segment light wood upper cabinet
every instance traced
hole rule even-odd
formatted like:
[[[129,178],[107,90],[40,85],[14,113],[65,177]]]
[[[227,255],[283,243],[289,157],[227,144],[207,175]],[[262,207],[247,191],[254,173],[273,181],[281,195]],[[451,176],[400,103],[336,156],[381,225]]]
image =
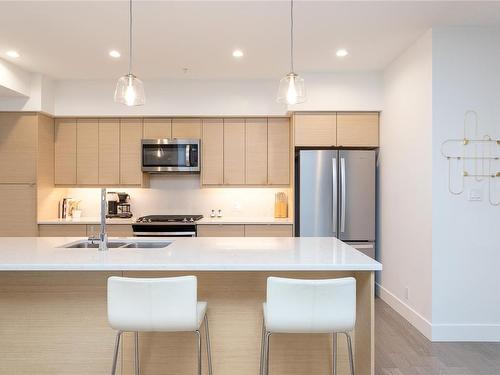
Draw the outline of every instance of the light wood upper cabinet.
[[[337,142],[338,146],[363,147],[378,147],[379,143],[379,113],[337,113]]]
[[[163,139],[172,138],[172,120],[163,118],[145,118],[144,120],[143,139]]]
[[[98,154],[99,160],[98,175],[98,184],[115,185],[120,184],[120,123],[118,119],[99,119],[99,145]]]
[[[32,183],[36,182],[37,138],[37,114],[2,113],[0,117],[0,183]]]
[[[197,139],[201,138],[201,119],[197,118],[181,118],[177,119],[172,119],[172,138],[192,138]]]
[[[127,185],[142,185],[143,177],[141,167],[141,141],[143,133],[143,128],[142,119],[120,119],[120,184]]]
[[[77,128],[76,119],[57,119],[55,123],[55,184],[77,184]]]
[[[201,151],[202,151],[202,162],[201,166],[202,180],[203,185],[223,185],[223,148],[224,130],[223,119],[203,119],[202,128],[203,135]]]
[[[288,185],[290,182],[290,124],[288,118],[268,118],[268,184],[279,185]]]
[[[294,117],[295,141],[295,146],[319,146],[328,147],[337,145],[337,121],[335,113],[297,113]]]
[[[235,185],[240,185],[245,184],[245,120],[239,118],[237,119],[224,119],[224,184]]]
[[[36,184],[31,185],[27,184],[22,185],[8,184],[0,185],[0,206],[2,209],[2,213],[0,216],[0,236],[37,236],[36,189]]]
[[[99,183],[99,124],[97,119],[77,119],[77,185],[94,185]]]
[[[253,119],[247,119],[245,123],[245,154],[246,166],[245,170],[246,174],[245,179],[246,184],[263,185],[267,184],[268,164],[268,131],[267,118],[257,118]]]

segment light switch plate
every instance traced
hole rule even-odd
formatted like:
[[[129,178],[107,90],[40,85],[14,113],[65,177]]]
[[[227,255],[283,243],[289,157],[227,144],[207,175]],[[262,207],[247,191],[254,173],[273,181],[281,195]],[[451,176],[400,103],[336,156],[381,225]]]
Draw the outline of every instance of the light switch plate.
[[[469,195],[468,200],[471,201],[482,201],[482,190],[480,189],[470,189],[469,191]]]

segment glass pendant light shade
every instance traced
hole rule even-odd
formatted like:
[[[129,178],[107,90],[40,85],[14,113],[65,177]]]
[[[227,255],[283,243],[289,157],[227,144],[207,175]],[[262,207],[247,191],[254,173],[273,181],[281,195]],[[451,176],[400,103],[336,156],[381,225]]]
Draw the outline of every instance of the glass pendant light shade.
[[[114,98],[115,102],[124,104],[128,106],[139,106],[145,104],[145,94],[143,82],[136,77],[132,74],[127,74],[127,75],[120,77],[117,83],[115,91]]]
[[[280,80],[278,92],[277,97],[277,101],[280,103],[291,105],[302,103],[306,101],[306,97],[305,84],[303,79],[294,72],[289,73]]]

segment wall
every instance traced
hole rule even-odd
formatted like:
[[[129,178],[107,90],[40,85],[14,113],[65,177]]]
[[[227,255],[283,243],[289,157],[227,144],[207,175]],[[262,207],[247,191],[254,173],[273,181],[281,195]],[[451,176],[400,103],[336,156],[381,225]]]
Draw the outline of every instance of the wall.
[[[129,108],[113,102],[113,97],[116,81],[57,81],[55,91],[55,115],[60,116],[113,116],[136,115],[195,115],[281,115],[287,112],[288,108],[276,102],[276,95],[279,79],[274,80],[253,80],[225,81],[203,80],[167,80],[145,81],[146,101],[145,106]],[[314,74],[304,74],[309,101],[293,108],[299,110],[380,110],[382,106],[382,75],[376,73]]]
[[[384,110],[381,115],[379,170],[378,183],[378,259],[383,263],[384,269],[378,279],[378,291],[381,297],[428,337],[431,337],[432,305],[432,242],[431,202],[432,184],[431,177],[432,167],[432,42],[432,34],[430,30],[387,67],[384,73]]]
[[[50,114],[54,114],[54,81],[49,77],[35,73],[33,74],[24,72],[25,75],[23,83],[27,91],[26,94],[13,96],[0,96],[0,111],[19,111],[42,112]]]
[[[21,69],[15,65],[7,61],[0,59],[0,86],[3,90],[2,91],[8,96],[29,96],[30,92],[31,78],[31,74]]]
[[[500,244],[500,207],[488,204],[487,181],[476,183],[471,178],[467,179],[464,194],[455,196],[448,192],[448,162],[440,153],[441,143],[448,138],[461,138],[463,134],[463,117],[466,110],[476,110],[479,116],[479,135],[490,134],[493,138],[500,139],[500,30],[481,28],[435,28],[433,32],[433,171],[433,312],[434,340],[467,340],[500,341]],[[478,188],[482,193],[482,201],[474,202],[468,200],[468,194],[471,188]],[[497,180],[496,200],[500,202],[500,184]],[[493,170],[500,171],[500,162],[496,160]],[[495,145],[496,155],[500,155],[499,147]],[[471,174],[473,169],[469,164],[467,168]],[[467,136],[472,137],[473,133],[470,129]]]
[[[132,210],[135,216],[140,216],[154,214],[202,214],[208,218],[212,209],[221,209],[225,217],[274,217],[274,196],[276,192],[283,191],[287,193],[290,201],[290,190],[285,188],[201,188],[199,175],[172,176],[162,175],[151,176],[149,189],[131,188],[110,188],[109,191],[125,191],[131,195]],[[72,188],[67,190],[67,196],[82,200],[83,216],[94,217],[99,215],[99,198],[100,190],[96,188]]]

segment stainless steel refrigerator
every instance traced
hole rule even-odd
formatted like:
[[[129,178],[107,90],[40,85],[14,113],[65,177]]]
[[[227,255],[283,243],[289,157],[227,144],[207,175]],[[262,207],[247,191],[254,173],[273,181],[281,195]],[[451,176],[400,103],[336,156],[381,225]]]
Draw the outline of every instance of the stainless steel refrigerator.
[[[308,150],[297,150],[296,154],[295,215],[295,226],[296,236],[336,237],[370,256],[375,257],[375,219],[376,151],[370,150]]]

